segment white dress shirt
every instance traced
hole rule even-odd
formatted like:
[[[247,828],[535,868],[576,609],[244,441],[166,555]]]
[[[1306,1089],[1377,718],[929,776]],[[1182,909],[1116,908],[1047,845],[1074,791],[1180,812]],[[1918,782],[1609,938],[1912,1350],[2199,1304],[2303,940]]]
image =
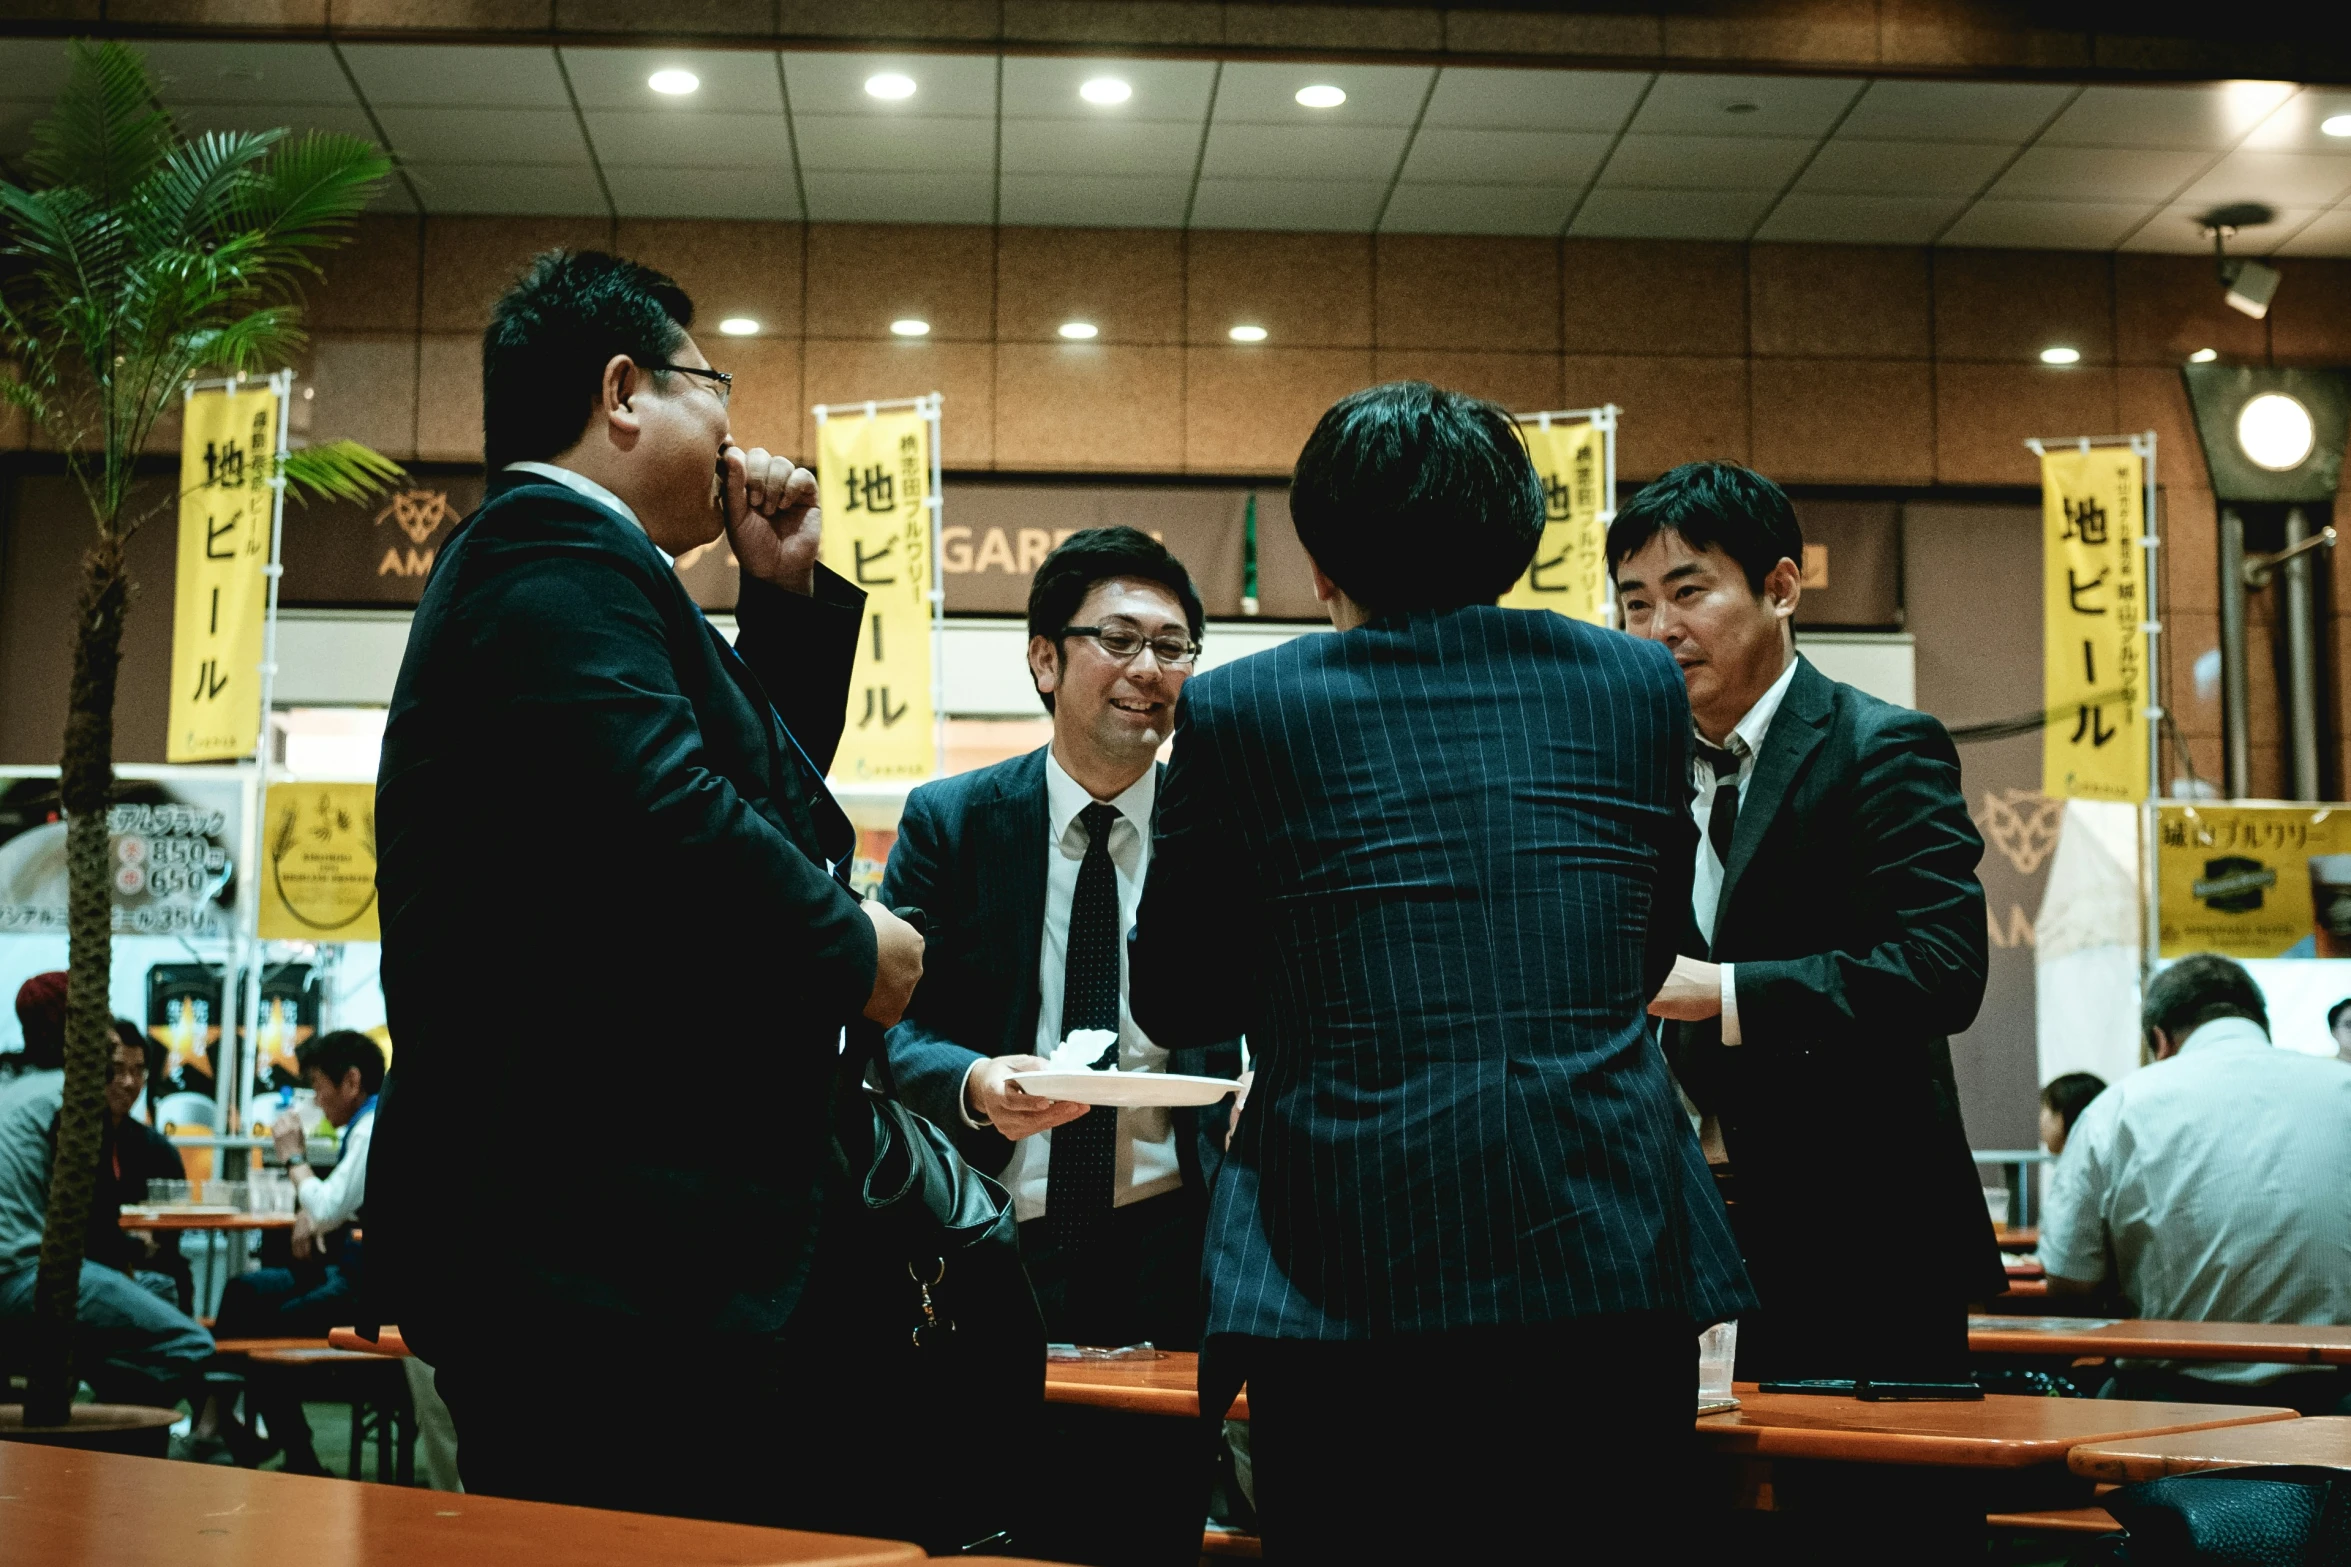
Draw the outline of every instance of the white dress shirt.
[[[1033,1052],[1049,1059],[1060,1040],[1071,906],[1089,838],[1078,816],[1094,800],[1048,750],[1045,764],[1048,817],[1046,902],[1038,968],[1039,1013]],[[1164,1071],[1167,1056],[1134,1022],[1128,1007],[1124,933],[1134,925],[1148,863],[1157,769],[1155,765],[1110,804],[1120,813],[1110,830],[1109,848],[1118,886],[1121,961],[1119,1068],[1124,1071]],[[1117,1114],[1120,1132],[1115,1147],[1113,1206],[1121,1206],[1178,1189],[1182,1183],[1171,1114],[1164,1107],[1098,1109],[1090,1114]],[[1048,1131],[1014,1142],[1012,1158],[1000,1178],[1013,1196],[1016,1218],[1025,1222],[1045,1213],[1052,1132]]]
[[[2351,1064],[2274,1047],[2258,1023],[2225,1017],[2193,1030],[2175,1056],[2140,1069],[2102,1092],[2081,1114],[2055,1167],[2042,1210],[2038,1254],[2048,1273],[2091,1284],[2111,1276],[2143,1319],[2351,1325]],[[2184,1362],[2173,1369],[2216,1382],[2259,1385],[2306,1366]]]
[[[1696,787],[1690,807],[1701,834],[1691,892],[1695,922],[1710,944],[1713,939],[1726,870],[1707,833],[1720,781],[1711,764],[1693,752],[1693,781]],[[1795,675],[1799,655],[1791,658],[1779,677],[1736,724],[1723,747],[1740,757],[1735,787],[1742,807],[1772,719]],[[1725,1045],[1741,1045],[1733,965],[1723,963],[1720,967],[1721,1037]],[[1713,744],[1700,734],[1701,743]]]
[[[518,461],[506,465],[505,471],[528,473],[549,479],[611,509],[648,534],[633,508],[608,489],[576,472],[554,464],[536,461]],[[674,566],[675,558],[656,544],[655,548],[666,564]]]
[[[366,1173],[376,1106],[372,1096],[339,1134],[339,1155],[333,1170],[325,1177],[303,1181],[295,1194],[302,1211],[308,1215],[317,1231],[323,1234],[349,1222],[359,1211],[365,1199]]]

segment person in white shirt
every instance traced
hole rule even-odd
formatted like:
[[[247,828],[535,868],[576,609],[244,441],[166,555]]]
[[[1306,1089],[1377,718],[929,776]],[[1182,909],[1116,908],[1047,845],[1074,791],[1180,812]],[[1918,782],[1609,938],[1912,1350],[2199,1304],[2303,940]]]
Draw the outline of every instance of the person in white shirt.
[[[2173,963],[2150,982],[2141,1011],[2150,1064],[2103,1091],[2080,1115],[2056,1166],[2041,1216],[2039,1252],[2053,1294],[2120,1293],[2139,1317],[2159,1320],[2351,1325],[2351,1063],[2274,1047],[2262,991],[2243,967],[2221,956],[2200,953]],[[2119,1361],[2105,1396],[2292,1406],[2306,1414],[2351,1413],[2351,1380],[2338,1371],[2271,1364]]]

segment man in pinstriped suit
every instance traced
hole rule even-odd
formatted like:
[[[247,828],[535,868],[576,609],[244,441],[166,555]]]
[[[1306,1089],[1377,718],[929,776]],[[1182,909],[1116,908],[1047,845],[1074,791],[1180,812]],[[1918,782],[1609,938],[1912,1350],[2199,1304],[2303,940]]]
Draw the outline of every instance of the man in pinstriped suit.
[[[1130,962],[1134,1017],[1170,1049],[1247,1033],[1257,1074],[1211,1202],[1205,1399],[1248,1377],[1258,1507],[1269,1554],[1287,1559],[1437,1559],[1543,1533],[1605,1552],[1624,1496],[1686,1466],[1698,1331],[1751,1303],[1726,1220],[1643,1010],[1671,968],[1689,896],[1694,828],[1686,811],[1690,721],[1681,679],[1661,649],[1553,614],[1494,607],[1532,559],[1545,511],[1536,477],[1506,413],[1418,382],[1355,393],[1325,414],[1298,461],[1290,506],[1338,635],[1307,636],[1189,683]]]

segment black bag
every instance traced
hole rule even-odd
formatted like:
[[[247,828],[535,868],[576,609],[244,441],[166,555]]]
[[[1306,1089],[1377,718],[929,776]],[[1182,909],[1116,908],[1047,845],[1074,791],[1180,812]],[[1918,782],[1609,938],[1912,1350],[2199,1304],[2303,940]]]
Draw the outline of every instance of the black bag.
[[[2176,1475],[2127,1486],[2104,1497],[2101,1504],[2124,1526],[2123,1534],[2104,1536],[2074,1558],[2077,1566],[2150,1567],[2338,1567],[2351,1561],[2351,1471],[2300,1465],[2228,1468]]]

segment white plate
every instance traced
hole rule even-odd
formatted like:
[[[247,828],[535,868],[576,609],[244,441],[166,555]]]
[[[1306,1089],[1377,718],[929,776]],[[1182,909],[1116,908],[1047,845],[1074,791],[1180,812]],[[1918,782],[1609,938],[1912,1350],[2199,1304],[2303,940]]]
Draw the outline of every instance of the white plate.
[[[1036,1071],[1012,1074],[1008,1080],[1035,1096],[1094,1105],[1119,1106],[1196,1106],[1212,1104],[1237,1091],[1240,1085],[1234,1080],[1169,1073],[1141,1072]]]

